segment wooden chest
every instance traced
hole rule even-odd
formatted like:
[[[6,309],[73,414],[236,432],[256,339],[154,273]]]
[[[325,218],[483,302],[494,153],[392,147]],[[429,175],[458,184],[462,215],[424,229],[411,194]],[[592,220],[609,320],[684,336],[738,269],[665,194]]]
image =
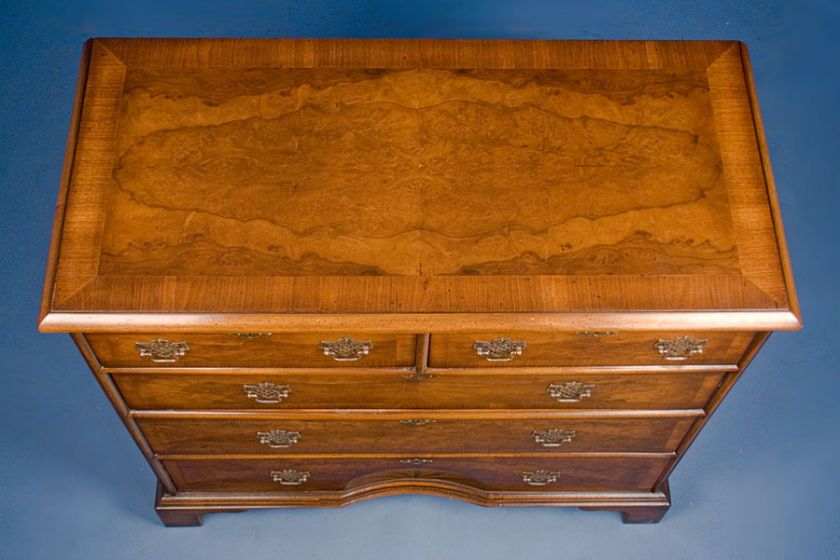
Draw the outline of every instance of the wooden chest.
[[[70,332],[96,377],[158,477],[157,510],[167,525],[198,524],[205,512],[278,507],[337,506],[388,494],[421,493],[452,497],[484,505],[546,505],[622,511],[626,522],[658,521],[669,507],[668,475],[772,330],[799,329],[800,321],[746,49],[740,42],[629,42],[326,40],[176,40],[94,39],[85,48],[61,187],[40,322],[42,332]]]

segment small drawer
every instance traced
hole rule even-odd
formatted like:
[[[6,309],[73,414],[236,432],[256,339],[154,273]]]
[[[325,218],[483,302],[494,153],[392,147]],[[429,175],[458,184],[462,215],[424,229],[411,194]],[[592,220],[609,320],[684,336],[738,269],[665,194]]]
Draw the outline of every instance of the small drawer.
[[[343,335],[309,333],[299,334],[243,333],[217,334],[169,333],[165,334],[88,334],[86,338],[101,364],[110,368],[131,367],[312,367],[408,367],[415,363],[416,335],[359,334]]]
[[[391,482],[452,483],[489,491],[586,492],[649,492],[671,458],[629,458],[529,457],[523,458],[489,457],[454,458],[404,456],[387,458],[373,457],[331,459],[214,459],[163,461],[179,491],[214,492],[287,492],[340,491]]]
[[[404,372],[386,370],[289,372],[278,371],[258,374],[192,373],[117,373],[111,374],[130,409],[139,410],[203,410],[351,409],[702,409],[723,378],[722,372],[647,373],[616,373],[582,369],[575,373],[519,372],[512,370],[438,370],[420,382]]]
[[[697,417],[689,412],[676,416],[646,416],[614,417],[570,416],[560,413],[541,417],[527,412],[509,413],[503,417],[469,415],[462,417],[451,414],[430,413],[419,415],[331,413],[307,414],[291,412],[257,419],[253,415],[239,419],[139,417],[138,423],[152,448],[158,455],[269,454],[384,453],[391,452],[426,453],[465,452],[471,453],[560,452],[666,453],[673,452]]]
[[[431,335],[430,367],[437,368],[467,367],[580,366],[684,365],[689,364],[712,364],[733,365],[737,363],[753,339],[754,333],[722,331],[712,332],[635,332],[586,331],[582,332],[540,332]]]

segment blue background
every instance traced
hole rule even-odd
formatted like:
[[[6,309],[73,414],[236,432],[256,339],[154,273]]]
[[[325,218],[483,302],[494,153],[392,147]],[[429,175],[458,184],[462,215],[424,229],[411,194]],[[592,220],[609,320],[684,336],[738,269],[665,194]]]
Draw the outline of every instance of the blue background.
[[[840,377],[838,373],[838,262],[840,102],[840,8],[830,3],[599,1],[564,3],[517,0],[508,2],[320,1],[283,2],[145,1],[104,1],[55,3],[0,2],[0,258],[2,269],[0,444],[0,558],[296,558],[640,558],[840,558]],[[806,327],[803,332],[775,334],[706,428],[671,478],[674,505],[660,525],[625,526],[614,513],[543,509],[487,509],[431,497],[409,496],[375,500],[339,510],[287,510],[207,515],[204,528],[163,529],[153,509],[154,477],[67,336],[36,334],[37,311],[81,45],[89,36],[495,37],[577,39],[741,39],[750,49]]]

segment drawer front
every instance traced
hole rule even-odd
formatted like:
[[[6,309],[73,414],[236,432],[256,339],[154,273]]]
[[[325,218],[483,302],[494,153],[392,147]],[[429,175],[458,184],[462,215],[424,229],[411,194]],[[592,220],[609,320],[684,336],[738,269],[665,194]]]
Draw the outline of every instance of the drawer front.
[[[408,380],[406,373],[389,371],[358,373],[354,371],[315,373],[228,374],[136,373],[114,373],[113,377],[129,407],[136,410],[206,410],[339,409],[437,409],[576,409],[701,409],[722,380],[723,373],[599,373],[583,372],[571,374],[516,374],[484,370],[462,371],[436,371],[433,376],[420,382]]]
[[[179,491],[286,492],[336,491],[387,481],[442,481],[461,484],[485,490],[556,492],[650,491],[668,462],[668,458],[562,458],[551,457],[507,458],[495,457],[460,458],[406,458],[298,459],[255,459],[163,461]],[[412,459],[425,459],[432,462],[421,463]]]
[[[672,452],[695,420],[696,416],[581,419],[568,417],[464,419],[438,415],[392,417],[383,419],[354,415],[352,419],[344,419],[348,414],[334,414],[338,419],[301,419],[300,415],[286,415],[277,418],[253,420],[225,419],[177,419],[154,417],[137,419],[140,427],[155,452],[160,455],[248,454],[401,453],[433,453],[456,452],[488,453],[517,452]]]
[[[527,333],[451,334],[432,335],[430,349],[430,367],[437,368],[465,367],[578,366],[715,364],[736,364],[747,348],[753,338],[753,333],[725,332],[591,332],[571,333],[532,332]]]
[[[409,367],[415,364],[416,335],[353,334],[349,336],[337,336],[333,334],[279,334],[257,333],[211,334],[170,333],[166,334],[88,334],[86,338],[101,364],[107,367],[364,367]]]

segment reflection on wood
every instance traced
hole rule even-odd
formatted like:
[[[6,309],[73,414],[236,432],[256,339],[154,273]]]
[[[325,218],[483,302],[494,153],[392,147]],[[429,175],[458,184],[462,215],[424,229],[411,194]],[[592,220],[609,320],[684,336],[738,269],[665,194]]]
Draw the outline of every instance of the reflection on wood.
[[[101,274],[138,275],[558,275],[738,273],[738,259],[704,72],[681,71],[453,70],[230,69],[174,70],[129,68],[125,83],[112,192],[100,263]]]

